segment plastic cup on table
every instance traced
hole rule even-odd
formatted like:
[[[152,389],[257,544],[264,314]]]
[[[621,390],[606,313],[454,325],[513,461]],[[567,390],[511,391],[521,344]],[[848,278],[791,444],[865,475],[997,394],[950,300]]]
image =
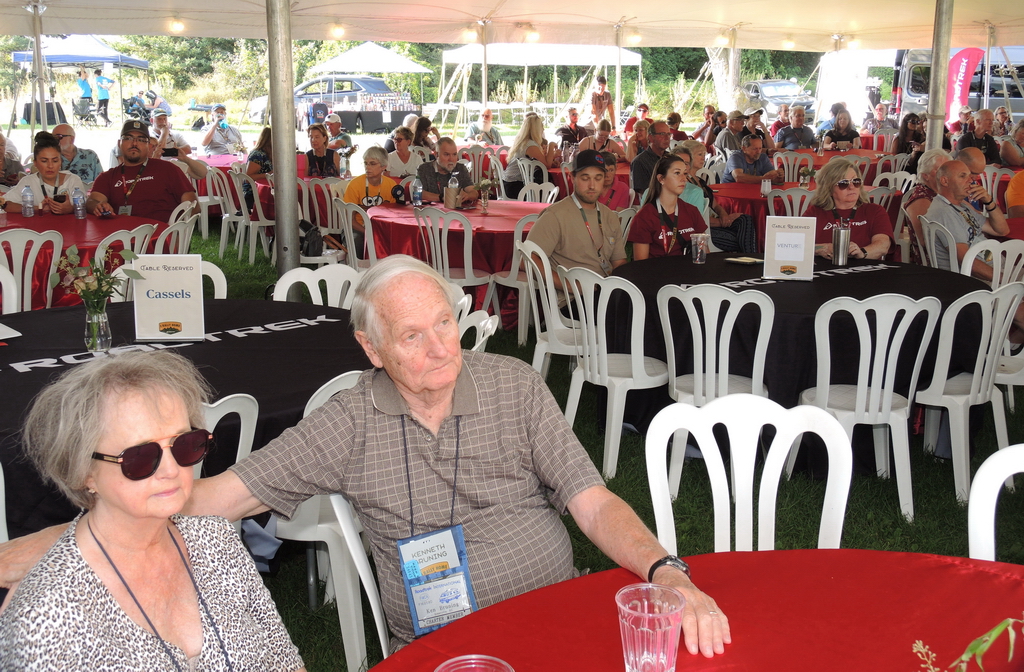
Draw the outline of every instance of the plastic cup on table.
[[[707,255],[710,245],[710,233],[695,233],[690,235],[692,260],[694,264],[702,264],[706,263]]]
[[[436,668],[434,672],[515,672],[511,665],[500,659],[486,655],[476,654],[469,654],[450,659]]]
[[[683,595],[671,587],[648,583],[639,583],[626,586],[618,591],[616,598],[626,672],[675,672],[678,651],[681,623],[685,601]]]

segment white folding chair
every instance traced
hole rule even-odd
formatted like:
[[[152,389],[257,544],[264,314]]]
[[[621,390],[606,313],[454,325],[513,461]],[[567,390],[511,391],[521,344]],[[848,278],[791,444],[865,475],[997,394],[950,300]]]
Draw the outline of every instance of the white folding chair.
[[[881,294],[861,301],[846,297],[838,297],[823,304],[815,315],[815,337],[817,353],[817,374],[815,387],[803,390],[799,403],[818,406],[833,414],[844,428],[851,442],[855,425],[865,424],[873,426],[876,471],[879,477],[889,478],[889,431],[892,431],[892,445],[901,510],[907,520],[912,522],[914,515],[908,432],[907,427],[921,366],[941,310],[941,304],[935,296],[916,300],[897,294]],[[855,384],[833,384],[831,378],[833,358],[849,357],[851,353],[834,351],[831,340],[833,318],[837,314],[847,314],[853,319],[858,341],[859,358]],[[906,397],[895,392],[897,367],[905,350],[904,343],[911,327],[922,314],[925,320],[923,334],[907,344],[902,363],[906,366],[908,354],[912,363],[912,375]],[[787,473],[791,473],[797,453],[794,449],[787,464]]]
[[[581,338],[578,324],[563,316],[559,308],[559,298],[554,284],[553,273],[548,257],[538,245],[531,241],[516,241],[516,247],[522,258],[526,274],[535,328],[536,342],[532,362],[532,367],[546,379],[550,364],[551,354],[567,355],[575,359],[579,353]]]
[[[104,259],[110,246],[116,242],[121,244],[123,249],[133,251],[136,255],[145,254],[148,249],[149,243],[156,227],[150,224],[141,224],[134,229],[117,231],[106,236],[97,246],[94,259]]]
[[[920,221],[924,236],[924,244],[928,261],[932,267],[955,272],[959,272],[959,264],[956,251],[956,242],[951,232],[941,223],[928,219],[924,216],[920,216]],[[946,251],[946,260],[944,265],[938,254],[941,248]]]
[[[430,264],[447,280],[464,288],[491,284],[491,274],[473,268],[472,239],[472,226],[468,219],[460,213],[452,211],[446,211],[433,207],[423,207],[414,210],[422,235],[426,235],[426,246]],[[462,268],[452,266],[448,240],[453,222],[457,224],[463,231],[463,241]]]
[[[669,553],[677,553],[676,523],[672,508],[666,464],[666,448],[670,439],[680,431],[691,433],[701,449],[711,484],[714,505],[715,553],[732,551],[730,492],[735,503],[735,551],[753,551],[753,491],[762,430],[770,425],[777,430],[764,462],[758,495],[758,550],[774,550],[777,490],[783,468],[790,449],[803,433],[815,433],[824,441],[828,454],[828,474],[818,537],[818,548],[839,548],[852,473],[852,451],[849,440],[840,424],[826,412],[810,405],[787,409],[766,398],[747,394],[736,394],[717,399],[700,408],[685,403],[675,403],[661,410],[650,424],[645,441],[646,462],[658,540]],[[728,435],[732,488],[713,429],[723,425]]]
[[[1004,484],[1012,490],[1013,484],[1013,476],[1018,473],[1024,473],[1024,444],[1018,444],[1000,449],[988,457],[979,468],[973,480],[971,496],[968,505],[969,556],[974,559],[995,561],[995,519],[997,499]]]
[[[516,160],[519,162],[523,184],[529,184],[532,182],[538,182],[536,178],[535,170],[540,170],[543,178],[539,180],[539,183],[543,183],[550,182],[547,166],[543,162],[525,157]]]
[[[775,154],[774,159],[774,167],[777,169],[781,168],[784,173],[786,182],[798,182],[800,178],[800,169],[804,167],[809,169],[813,169],[813,157],[809,154],[792,151],[782,151]]]
[[[1004,448],[1009,445],[1001,392],[995,385],[995,375],[998,370],[1002,348],[1018,305],[1024,295],[1024,283],[1012,283],[995,290],[977,290],[958,299],[946,309],[941,320],[937,353],[932,380],[928,388],[917,392],[916,403],[931,407],[926,409],[924,447],[926,452],[934,452],[937,441],[942,407],[948,411],[956,496],[961,501],[968,502],[970,491],[969,477],[970,469],[968,411],[973,406],[991,402],[998,448]],[[973,373],[961,373],[947,380],[958,315],[968,306],[977,306],[981,309],[980,344],[974,359]]]
[[[561,279],[563,288],[568,288],[580,318],[580,348],[577,358],[577,367],[572,374],[565,415],[571,427],[574,422],[584,381],[607,388],[608,393],[604,448],[603,473],[609,479],[615,477],[626,395],[631,389],[649,389],[666,385],[669,377],[666,362],[644,355],[643,346],[646,305],[643,295],[635,285],[624,279],[613,276],[604,278],[589,269],[580,267],[569,269],[559,266],[557,270]],[[612,296],[623,292],[633,307],[630,334],[631,352],[623,354],[609,352],[606,328],[608,308]]]
[[[354,563],[356,551],[365,552],[362,542],[357,538],[362,528],[354,518],[350,518],[356,540],[349,546],[330,497],[318,495],[311,497],[298,506],[289,521],[277,518],[277,537],[284,539],[309,542],[316,545],[307,550],[307,584],[310,609],[316,608],[318,578],[326,581],[325,602],[333,598],[336,602],[347,668],[353,670],[361,669],[366,657],[366,646],[359,586],[360,573]],[[355,386],[362,371],[349,371],[327,382],[312,395],[304,411],[305,418],[339,392]],[[386,628],[382,631],[378,619],[378,629],[385,657],[389,654]],[[370,596],[373,583],[366,583],[366,590]]]
[[[519,201],[550,204],[556,202],[559,192],[559,187],[549,182],[545,182],[540,184],[532,183],[527,183],[520,192],[518,199]]]
[[[158,235],[153,250],[153,254],[188,254],[195,227],[199,220],[201,215],[197,213],[180,219],[169,226]]]
[[[56,272],[58,262],[63,253],[63,237],[59,232],[51,230],[40,233],[29,229],[0,229],[0,266],[9,271],[20,289],[20,296],[15,295],[16,305],[15,311],[27,311],[32,309],[32,281],[35,269],[36,260],[41,250],[48,244],[52,246],[52,258],[46,275],[47,279]],[[46,308],[50,308],[52,300],[52,289],[47,281],[45,285]]]
[[[656,297],[666,347],[668,378],[668,393],[673,400],[699,406],[726,395],[744,393],[768,396],[763,381],[767,348],[774,321],[775,308],[771,298],[757,290],[736,291],[720,285],[702,284],[689,287],[670,285],[663,286]],[[755,336],[754,356],[750,378],[730,372],[730,349],[737,319],[742,315],[750,317],[755,307],[759,316],[757,330],[745,332]],[[692,373],[677,376],[676,344],[686,340],[673,330],[672,305],[678,301],[685,310],[690,333]],[[674,440],[669,469],[669,487],[673,498],[677,497],[688,437],[683,432]]]
[[[771,216],[778,216],[801,217],[811,203],[813,192],[802,188],[792,188],[790,189],[772,189],[767,196],[768,211]],[[781,199],[784,209],[778,213],[775,199]]]
[[[475,339],[474,344],[470,349],[474,351],[484,351],[488,338],[496,332],[500,319],[499,315],[490,315],[484,310],[477,310],[467,315],[459,321],[460,339],[471,329],[475,329]]]
[[[5,266],[0,266],[0,299],[2,299],[2,303],[0,303],[0,314],[7,314],[19,312],[20,296],[18,289],[18,282],[10,271]]]
[[[522,268],[522,257],[518,245],[513,249],[513,255],[508,272],[497,273],[492,276],[493,282],[489,285],[482,306],[491,306],[494,314],[500,316],[501,312],[497,289],[497,285],[516,289],[518,297],[518,342],[520,346],[526,343],[531,316],[531,294],[528,288],[526,273]],[[531,214],[523,217],[517,222],[513,236],[513,242],[520,242],[523,238],[523,233],[527,224],[532,225],[539,218],[539,214]]]
[[[303,284],[308,290],[312,303],[316,305],[325,305],[350,310],[355,291],[361,277],[360,272],[350,266],[339,264],[330,264],[314,270],[302,267],[294,268],[280,277],[273,292],[273,301],[287,301],[289,290],[293,284]],[[322,295],[321,284],[325,285],[322,292],[326,295],[326,302]]]

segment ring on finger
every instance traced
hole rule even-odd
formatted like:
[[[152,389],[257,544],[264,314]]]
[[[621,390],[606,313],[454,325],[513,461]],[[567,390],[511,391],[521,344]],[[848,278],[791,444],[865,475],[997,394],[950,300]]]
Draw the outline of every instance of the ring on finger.
[[[708,614],[712,616],[716,616],[719,615],[719,612],[715,611],[709,611]]]

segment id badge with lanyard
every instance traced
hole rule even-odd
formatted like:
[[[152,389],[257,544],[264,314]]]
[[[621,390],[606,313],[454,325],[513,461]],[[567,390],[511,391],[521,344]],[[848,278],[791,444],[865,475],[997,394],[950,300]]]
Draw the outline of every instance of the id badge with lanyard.
[[[604,255],[602,251],[603,244],[599,244],[594,237],[588,219],[574,192],[571,197],[578,208],[589,235],[600,265],[606,276],[611,275],[613,268],[610,262]],[[598,222],[599,234],[599,240],[603,233],[603,228],[600,207],[596,208]],[[607,239],[614,249],[615,238],[610,235]]]
[[[141,179],[147,165],[147,163],[143,163],[132,185],[131,189],[128,188],[123,165],[121,167],[122,187],[124,192],[125,204],[119,208],[117,214],[124,216],[130,216],[132,211],[132,206],[127,203]]]
[[[672,249],[674,244],[679,243],[680,234],[678,226],[679,213],[677,205],[676,220],[673,224],[668,214],[664,210],[660,200],[655,200],[662,226],[665,240],[662,245],[667,256]],[[680,243],[680,254],[685,257],[688,251],[688,247]]]
[[[410,514],[410,536],[396,541],[402,573],[402,579],[416,637],[422,636],[478,609],[473,590],[462,526],[454,524],[454,509],[457,483],[460,443],[460,418],[456,416],[456,436],[455,469],[449,526],[435,531],[416,534],[413,513],[412,486],[409,468],[409,458],[405,427],[405,419],[403,415],[402,428]]]

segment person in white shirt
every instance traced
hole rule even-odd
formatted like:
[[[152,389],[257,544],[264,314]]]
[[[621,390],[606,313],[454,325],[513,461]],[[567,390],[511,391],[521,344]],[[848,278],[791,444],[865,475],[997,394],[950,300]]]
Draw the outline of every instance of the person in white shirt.
[[[396,129],[393,138],[396,150],[388,154],[386,174],[397,181],[411,175],[415,175],[419,166],[423,161],[422,156],[417,152],[411,151],[410,147],[413,139],[413,131],[404,126]]]

